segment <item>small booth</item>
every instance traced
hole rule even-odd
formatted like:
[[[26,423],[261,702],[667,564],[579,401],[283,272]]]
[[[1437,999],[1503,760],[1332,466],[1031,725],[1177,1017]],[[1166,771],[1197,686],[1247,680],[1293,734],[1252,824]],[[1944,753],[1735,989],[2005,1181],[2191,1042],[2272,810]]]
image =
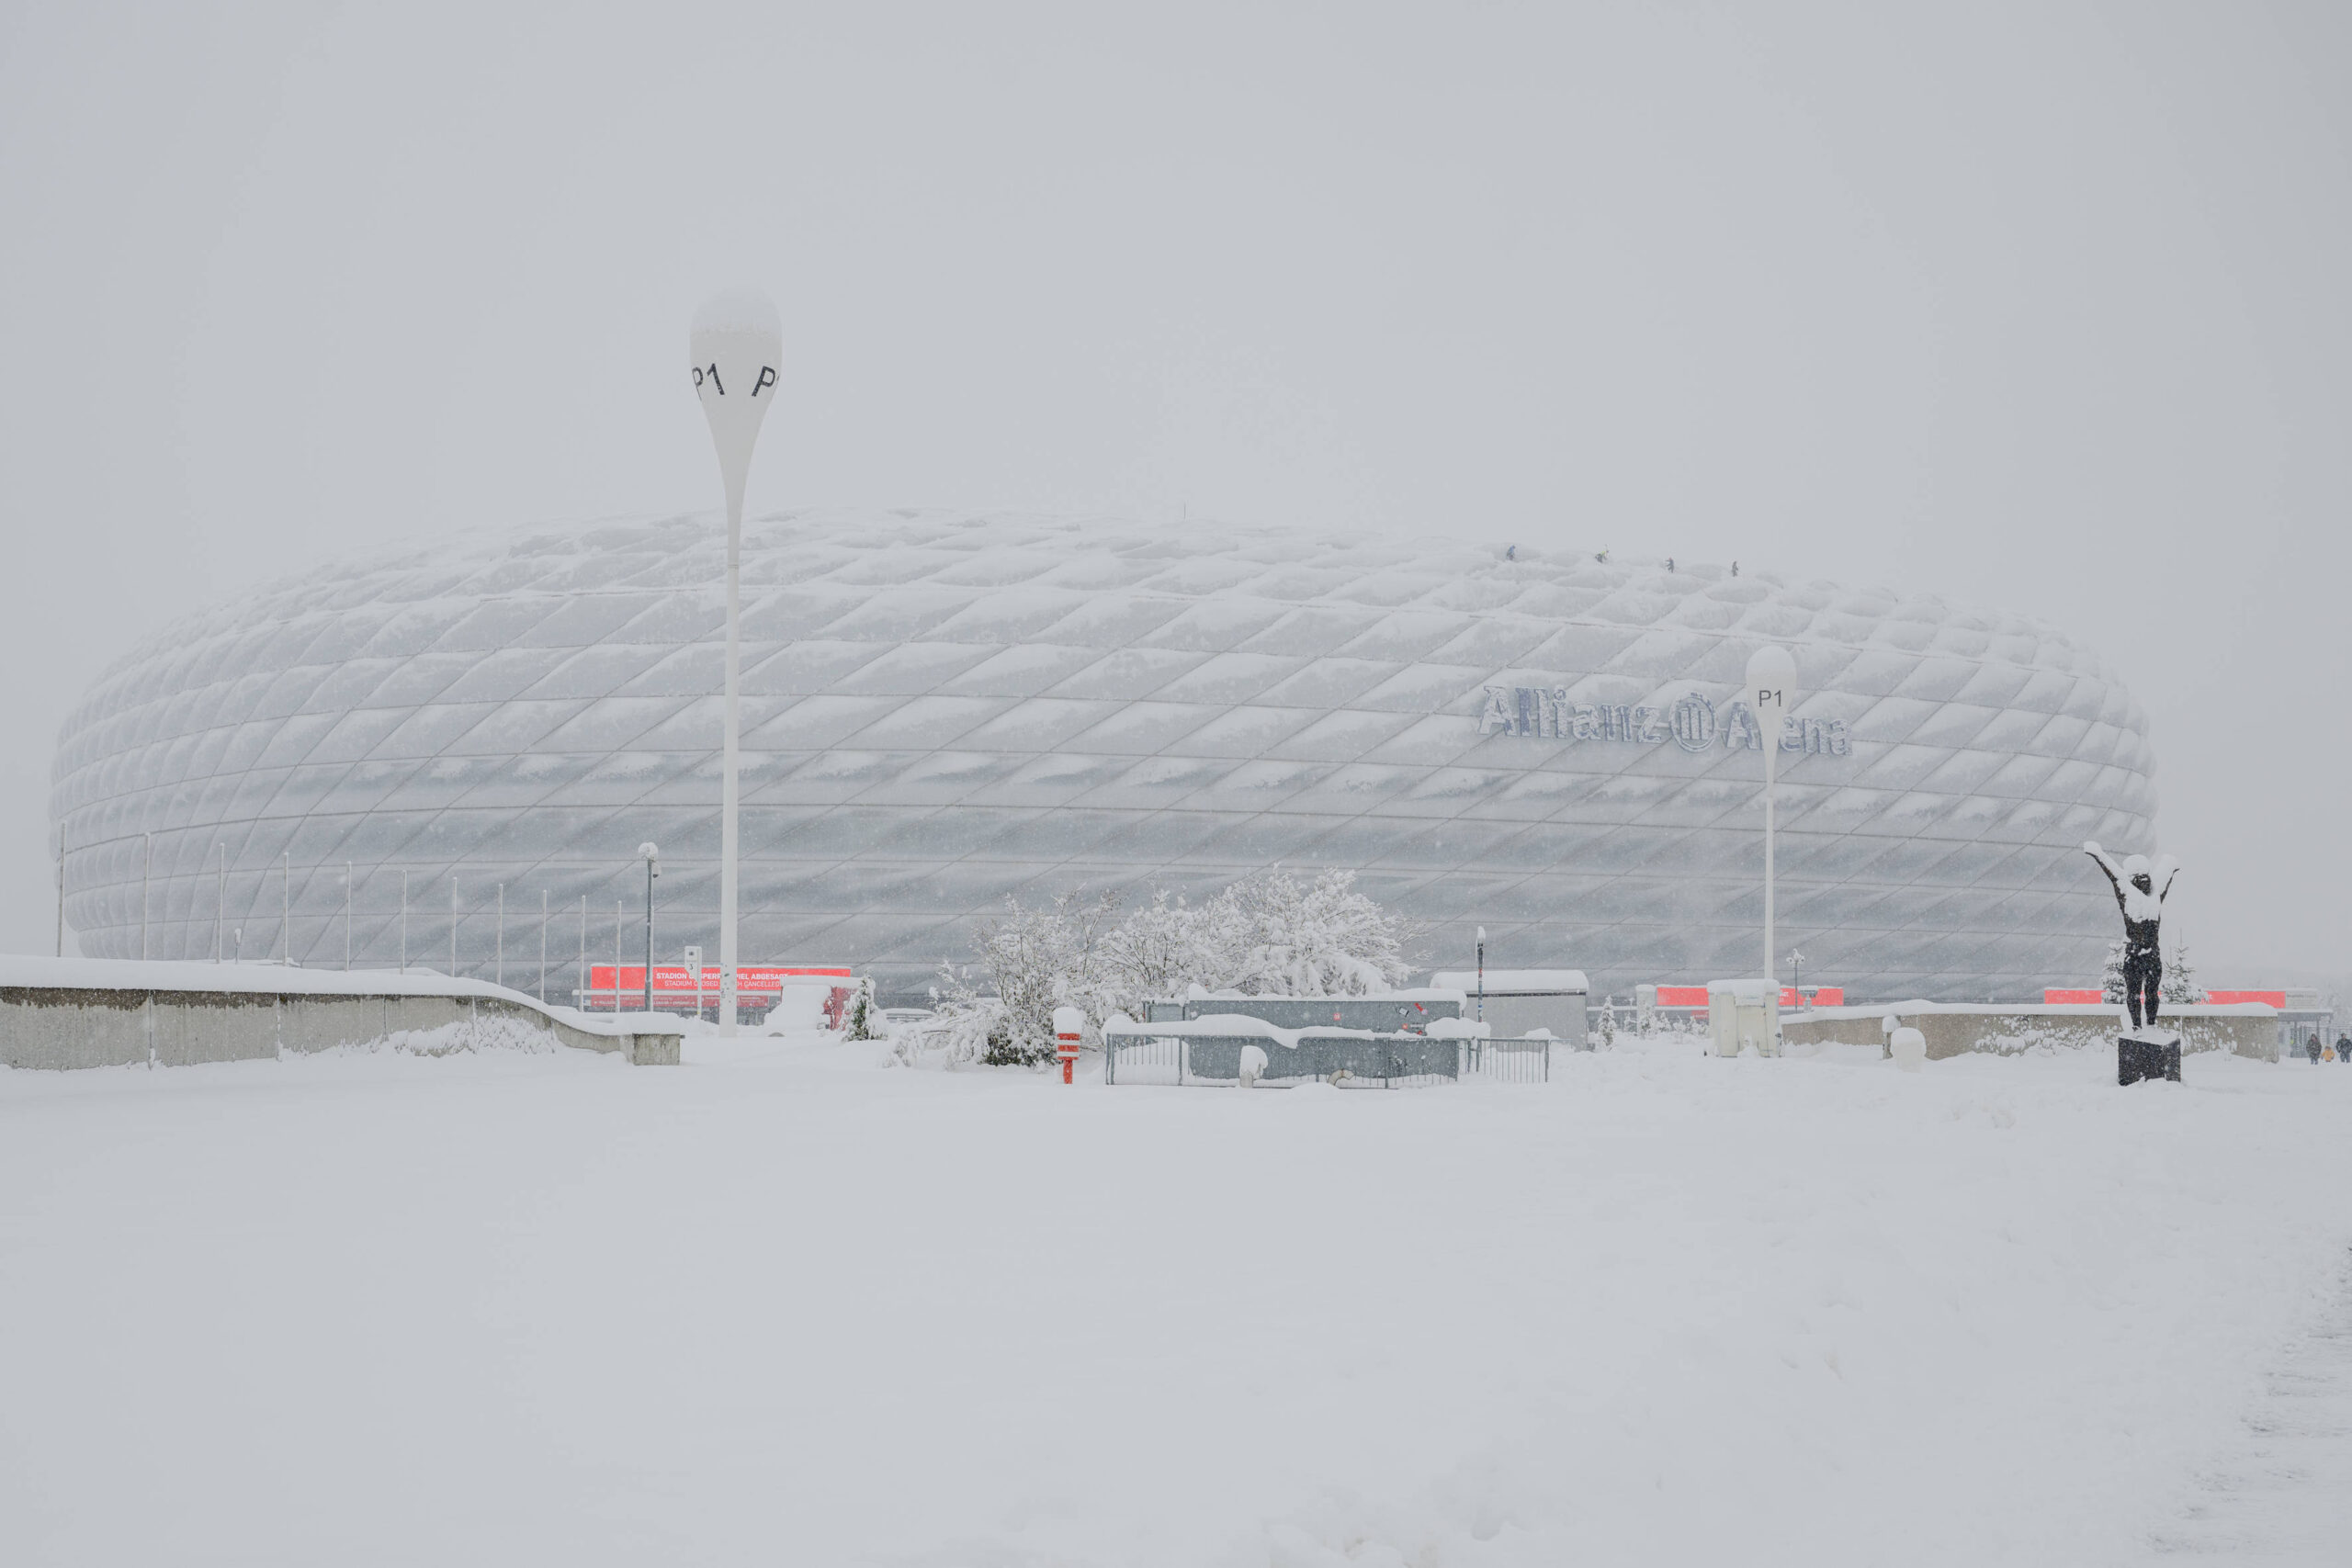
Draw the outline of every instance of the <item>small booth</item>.
[[[1716,1055],[1734,1058],[1752,1047],[1760,1057],[1781,1055],[1780,988],[1771,979],[1759,977],[1713,981],[1707,985],[1709,1030]]]
[[[1571,969],[1527,970],[1489,969],[1485,971],[1440,972],[1430,981],[1433,987],[1461,992],[1468,1001],[1463,1016],[1489,1025],[1491,1033],[1498,1037],[1526,1036],[1540,1029],[1548,1032],[1553,1039],[1573,1049],[1587,1049],[1589,986],[1585,972]]]

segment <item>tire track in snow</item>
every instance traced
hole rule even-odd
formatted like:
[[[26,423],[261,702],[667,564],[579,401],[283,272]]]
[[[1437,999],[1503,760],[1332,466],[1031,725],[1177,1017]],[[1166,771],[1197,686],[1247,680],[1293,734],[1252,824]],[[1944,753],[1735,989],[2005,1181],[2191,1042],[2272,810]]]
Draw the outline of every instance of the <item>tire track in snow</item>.
[[[2346,1269],[2323,1320],[2291,1343],[2286,1358],[2266,1376],[2264,1394],[2245,1416],[2243,1437],[2227,1457],[2199,1477],[2180,1519],[2151,1536],[2149,1563],[2203,1558],[2240,1564],[2320,1565],[2340,1568],[2352,1555],[2352,1269]]]

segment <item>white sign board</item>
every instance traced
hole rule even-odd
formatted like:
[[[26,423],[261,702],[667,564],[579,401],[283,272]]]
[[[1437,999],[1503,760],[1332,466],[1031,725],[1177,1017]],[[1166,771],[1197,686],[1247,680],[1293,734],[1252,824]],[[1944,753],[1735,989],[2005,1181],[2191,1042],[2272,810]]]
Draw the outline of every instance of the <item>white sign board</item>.
[[[1769,646],[1758,649],[1747,662],[1744,700],[1751,706],[1760,728],[1769,767],[1779,750],[1784,719],[1795,705],[1797,674],[1792,656],[1783,647]]]

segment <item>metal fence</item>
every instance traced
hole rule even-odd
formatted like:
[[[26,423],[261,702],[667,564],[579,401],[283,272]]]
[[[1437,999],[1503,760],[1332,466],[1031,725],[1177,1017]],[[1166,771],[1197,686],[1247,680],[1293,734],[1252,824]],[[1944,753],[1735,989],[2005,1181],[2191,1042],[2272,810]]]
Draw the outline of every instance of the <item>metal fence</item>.
[[[1554,1041],[1542,1037],[1505,1037],[1460,1041],[1464,1059],[1462,1076],[1465,1080],[1518,1084],[1548,1082]]]
[[[1105,1035],[1105,1080],[1107,1084],[1237,1085],[1244,1049],[1255,1045],[1267,1055],[1264,1082],[1291,1083],[1321,1079],[1344,1087],[1412,1087],[1465,1080],[1513,1084],[1548,1082],[1552,1041],[1541,1037],[1478,1040],[1403,1034],[1303,1034],[1295,1047],[1261,1035],[1155,1035],[1139,1031]]]

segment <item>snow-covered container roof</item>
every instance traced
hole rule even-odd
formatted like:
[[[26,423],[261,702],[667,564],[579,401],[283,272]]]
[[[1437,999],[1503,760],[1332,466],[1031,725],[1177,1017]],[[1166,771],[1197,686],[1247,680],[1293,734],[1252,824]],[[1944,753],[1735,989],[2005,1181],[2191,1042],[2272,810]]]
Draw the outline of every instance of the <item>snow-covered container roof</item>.
[[[1489,969],[1483,973],[1483,993],[1487,996],[1588,994],[1590,987],[1585,972],[1578,969]],[[1432,976],[1433,987],[1471,996],[1481,990],[1481,977],[1477,971],[1444,971]]]

